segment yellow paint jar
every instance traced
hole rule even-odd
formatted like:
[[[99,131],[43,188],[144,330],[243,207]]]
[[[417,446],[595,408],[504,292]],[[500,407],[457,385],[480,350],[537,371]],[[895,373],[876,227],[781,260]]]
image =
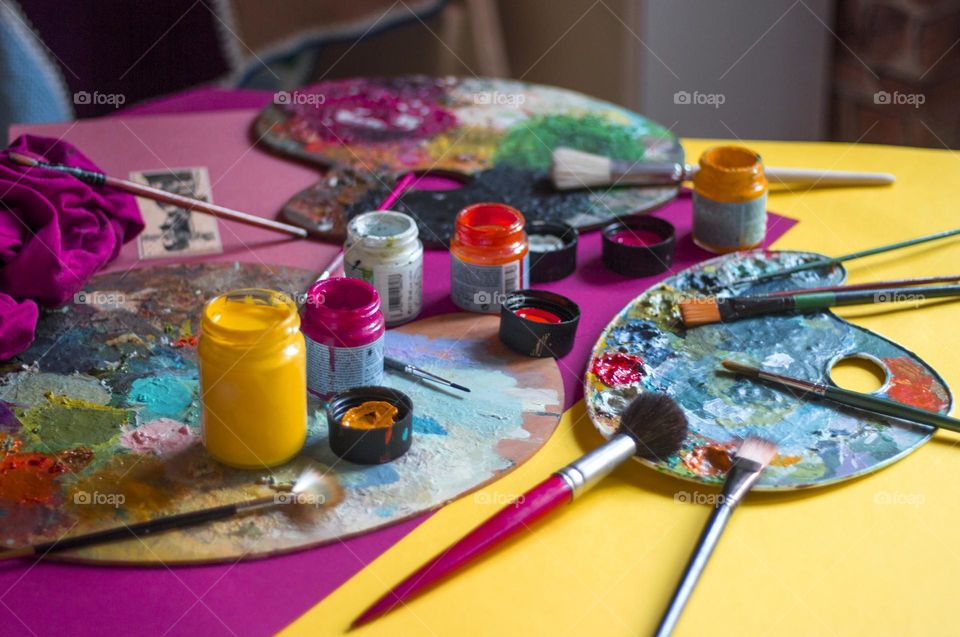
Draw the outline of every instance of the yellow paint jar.
[[[211,300],[203,310],[198,348],[202,409],[203,442],[209,454],[224,464],[239,468],[262,468],[278,465],[294,457],[304,445],[307,425],[306,357],[304,339],[300,331],[300,320],[295,303],[283,293],[264,289],[242,289],[229,292]]]
[[[765,239],[767,218],[766,209],[768,186],[760,156],[748,148],[737,146],[721,146],[708,149],[700,158],[699,169],[693,180],[693,239],[701,247],[714,253],[723,253],[756,247]]]

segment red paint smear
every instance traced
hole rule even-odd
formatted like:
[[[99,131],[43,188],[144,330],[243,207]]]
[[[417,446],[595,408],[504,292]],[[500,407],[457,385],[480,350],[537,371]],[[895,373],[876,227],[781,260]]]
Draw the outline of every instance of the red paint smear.
[[[557,324],[561,322],[560,317],[553,313],[539,308],[531,307],[517,309],[515,313],[518,317],[534,322],[543,323]]]
[[[654,232],[641,229],[625,229],[617,232],[609,238],[616,243],[630,246],[641,247],[656,245],[664,242],[665,238]]]
[[[714,476],[726,473],[732,465],[732,459],[737,450],[738,443],[733,442],[713,443],[696,447],[683,457],[682,462],[687,469],[699,476]]]
[[[644,361],[638,356],[617,352],[607,352],[593,361],[590,371],[594,374],[607,386],[613,386],[637,383],[644,374],[642,366]]]
[[[885,358],[884,361],[891,373],[891,385],[888,391],[888,397],[893,400],[933,412],[938,412],[947,407],[947,398],[935,383],[935,379],[922,368],[918,363],[907,357]]]
[[[193,336],[186,337],[181,337],[172,342],[171,345],[176,348],[181,348],[185,347],[196,348],[198,341],[198,334]]]
[[[22,504],[51,504],[60,490],[55,478],[68,471],[68,467],[52,456],[34,452],[21,452],[22,441],[18,440],[6,443],[3,456],[0,460],[0,498]]]

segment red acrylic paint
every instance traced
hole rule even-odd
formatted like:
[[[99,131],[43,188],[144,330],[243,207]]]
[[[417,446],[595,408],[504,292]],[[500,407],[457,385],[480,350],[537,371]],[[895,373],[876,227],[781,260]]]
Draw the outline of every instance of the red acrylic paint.
[[[379,295],[374,287],[359,279],[336,277],[316,282],[308,291],[301,324],[307,347],[307,388],[322,398],[353,387],[379,385],[382,380],[385,323]]]
[[[631,246],[640,247],[656,245],[662,243],[665,239],[657,233],[648,230],[640,229],[628,229],[619,230],[609,238],[616,243]]]
[[[546,310],[534,307],[524,307],[515,311],[516,315],[522,318],[533,322],[555,324],[562,322],[560,317],[553,313]]]
[[[638,356],[617,352],[608,352],[595,359],[590,371],[594,374],[607,386],[613,386],[637,383],[643,375],[643,360]]]

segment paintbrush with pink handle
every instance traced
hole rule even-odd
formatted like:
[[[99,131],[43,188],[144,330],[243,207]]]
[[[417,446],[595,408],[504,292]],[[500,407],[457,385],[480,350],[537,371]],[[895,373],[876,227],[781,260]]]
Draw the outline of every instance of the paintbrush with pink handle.
[[[435,557],[379,599],[353,622],[352,627],[363,625],[401,605],[436,582],[522,531],[562,505],[569,503],[628,459],[635,456],[651,460],[661,460],[677,452],[686,438],[687,422],[683,411],[671,398],[663,394],[643,393],[633,400],[624,411],[616,431],[608,442],[555,473],[508,505],[456,543]]]

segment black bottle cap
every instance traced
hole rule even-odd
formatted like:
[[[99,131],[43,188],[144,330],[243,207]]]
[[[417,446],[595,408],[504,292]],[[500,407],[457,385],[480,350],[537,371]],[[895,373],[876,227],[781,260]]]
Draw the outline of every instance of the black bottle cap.
[[[413,434],[412,426],[413,404],[410,398],[403,393],[388,387],[371,386],[353,388],[337,394],[327,403],[327,414],[330,446],[334,453],[345,460],[360,464],[382,464],[400,457],[411,447]],[[371,401],[383,401],[391,404],[399,410],[391,426],[364,429],[344,426],[341,421],[348,410]]]
[[[561,357],[569,353],[573,346],[577,327],[580,316],[580,308],[571,300],[558,294],[541,290],[528,290],[510,292],[501,304],[501,317],[499,335],[501,341],[516,352],[533,357]]]
[[[658,274],[668,269],[672,265],[675,248],[675,227],[667,221],[651,216],[645,216],[621,220],[604,227],[602,231],[602,257],[604,265],[610,270],[629,277],[643,277]]]
[[[529,243],[530,277],[531,284],[561,280],[574,272],[576,268],[578,237],[580,233],[573,226],[560,222],[536,220],[526,223],[526,231]]]

